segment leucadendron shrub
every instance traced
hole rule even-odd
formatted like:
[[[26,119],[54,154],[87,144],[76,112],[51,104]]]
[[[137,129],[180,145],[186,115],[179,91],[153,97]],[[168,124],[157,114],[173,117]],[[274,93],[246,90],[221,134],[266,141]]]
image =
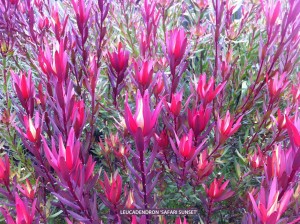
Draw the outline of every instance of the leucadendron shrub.
[[[73,0],[69,1],[39,0],[0,0],[0,103],[1,107],[0,126],[0,206],[1,222],[22,224],[41,223],[177,223],[238,223],[251,224],[300,223],[300,116],[299,112],[300,94],[300,0],[243,0],[211,0],[163,0]]]

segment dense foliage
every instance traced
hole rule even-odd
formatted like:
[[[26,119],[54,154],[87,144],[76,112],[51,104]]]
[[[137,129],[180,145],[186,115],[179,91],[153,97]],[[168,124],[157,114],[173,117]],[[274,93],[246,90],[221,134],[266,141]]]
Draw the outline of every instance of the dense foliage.
[[[10,224],[53,223],[260,223],[268,224],[283,223],[300,223],[300,116],[299,112],[300,94],[300,0],[243,0],[184,0],[73,0],[69,1],[37,0],[0,0],[0,134],[0,211],[2,221]],[[119,212],[126,209],[197,209],[197,215],[124,215]]]

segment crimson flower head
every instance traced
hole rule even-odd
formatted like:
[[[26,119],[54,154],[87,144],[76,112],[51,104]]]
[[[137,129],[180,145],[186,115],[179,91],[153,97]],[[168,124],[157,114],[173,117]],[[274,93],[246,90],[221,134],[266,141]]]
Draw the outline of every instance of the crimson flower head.
[[[62,40],[56,47],[54,55],[54,59],[53,70],[57,77],[59,78],[57,79],[63,81],[67,75],[67,70],[68,56],[66,51],[64,47],[64,43]]]
[[[194,133],[196,137],[204,130],[209,121],[211,116],[212,108],[210,107],[204,108],[202,104],[198,110],[196,109],[188,110],[188,122],[191,129],[193,129]]]
[[[75,140],[75,135],[74,130],[72,127],[69,133],[66,145],[66,147],[63,142],[62,136],[59,136],[59,151],[56,150],[55,145],[54,138],[52,138],[52,150],[50,150],[45,139],[43,137],[44,148],[46,157],[50,165],[55,169],[57,173],[62,175],[63,178],[68,178],[70,173],[75,169],[80,162],[79,156],[80,146],[80,141],[76,139]]]
[[[115,134],[111,133],[110,134],[109,136],[105,138],[105,142],[112,148],[116,148],[120,145],[121,145],[118,134],[116,132]]]
[[[187,45],[187,39],[185,31],[182,29],[176,29],[169,31],[168,35],[167,44],[167,52],[171,70],[171,74],[175,74],[175,70],[176,68],[180,63],[184,55]]]
[[[19,99],[21,99],[25,101],[30,97],[33,97],[34,93],[34,84],[33,84],[31,72],[29,72],[27,78],[25,74],[26,73],[21,73],[21,75],[20,76],[16,75],[18,74],[12,73],[12,77],[14,81],[14,85]]]
[[[72,0],[71,2],[73,6],[73,8],[76,14],[76,18],[77,22],[78,25],[80,30],[83,30],[83,25],[87,23],[89,17],[91,6],[90,4],[87,6],[86,7],[83,0],[80,0],[76,1]]]
[[[65,47],[64,41],[59,41],[55,46],[53,50],[54,51],[53,58],[51,55],[50,49],[47,42],[45,49],[45,50],[40,49],[38,59],[40,67],[42,70],[47,76],[49,78],[51,74],[55,75],[55,76],[58,80],[60,82],[64,81],[67,77],[68,73],[67,71],[68,65],[68,56]]]
[[[108,52],[108,56],[110,63],[112,67],[115,71],[115,72],[119,74],[124,73],[127,67],[128,67],[129,55],[129,51],[128,51],[124,49],[122,43],[120,42],[118,46],[118,50],[115,52],[111,52],[113,53]]]
[[[255,200],[252,194],[253,193],[249,193],[249,197],[252,203],[253,209],[257,216],[259,220],[263,223],[274,224],[278,223],[279,220],[287,208],[289,204],[290,199],[293,194],[293,189],[286,190],[284,194],[283,194],[281,198],[279,197],[280,193],[280,191],[278,188],[278,182],[276,176],[272,181],[270,188],[271,189],[267,189],[263,187],[261,187],[260,191],[257,196],[257,199]]]
[[[33,188],[29,180],[27,178],[26,180],[26,186],[25,184],[19,185],[17,187],[22,194],[28,198],[32,200],[34,199],[36,191],[38,179],[37,179],[35,187]]]
[[[77,137],[79,137],[80,132],[83,127],[85,119],[85,106],[84,101],[80,100],[82,101],[77,101],[74,103],[73,112],[72,110],[71,120],[73,121],[73,125],[76,136]]]
[[[266,180],[269,184],[271,182],[272,178],[276,177],[278,180],[279,185],[280,183],[280,188],[288,187],[287,177],[293,178],[293,173],[297,170],[299,169],[300,165],[300,152],[298,149],[297,151],[292,147],[287,148],[283,148],[281,144],[275,144],[273,150],[272,155],[266,157],[266,163],[265,161],[264,171],[266,175]]]
[[[155,135],[157,143],[159,144],[157,145],[163,149],[167,148],[169,144],[169,141],[167,131],[164,129],[159,136],[157,135]]]
[[[223,177],[219,178],[221,179],[216,179],[216,177],[212,183],[211,183],[209,188],[208,189],[205,185],[205,189],[207,196],[215,202],[226,200],[234,194],[234,192],[229,189],[226,189],[227,186],[229,182],[229,180],[225,181],[222,185],[223,179]]]
[[[15,90],[19,99],[21,104],[28,114],[32,116],[33,112],[34,102],[34,97],[35,93],[34,88],[34,84],[32,78],[31,72],[28,72],[28,76],[26,77],[25,73],[21,73],[20,76],[12,72],[12,76],[14,83]]]
[[[279,79],[279,72],[277,72],[273,78],[269,80],[267,76],[267,83],[270,96],[272,99],[276,99],[282,92],[289,83],[286,79],[287,73],[283,73]]]
[[[197,92],[199,97],[205,106],[211,102],[212,102],[216,95],[220,93],[220,92],[224,87],[226,83],[227,82],[224,82],[220,84],[215,88],[215,82],[214,77],[211,77],[209,81],[207,83],[206,79],[207,79],[205,72],[204,74],[200,75],[197,88]]]
[[[230,111],[227,111],[225,117],[221,119],[218,115],[216,132],[216,136],[219,143],[219,144],[223,144],[228,138],[237,132],[241,125],[241,121],[243,117],[242,115],[234,124],[234,118],[232,118],[229,112]]]
[[[180,92],[173,94],[172,93],[172,98],[171,103],[167,103],[168,105],[168,107],[170,111],[173,115],[177,117],[180,113],[181,109],[181,105],[182,101],[183,91],[180,91]]]
[[[10,163],[8,155],[6,154],[4,158],[0,158],[0,183],[2,183],[7,186],[8,186],[10,181],[9,182],[10,172]]]
[[[300,89],[298,85],[292,85],[291,88],[291,94],[294,102],[298,102],[297,101],[299,102],[300,98]],[[299,77],[300,77],[299,73],[298,76]]]
[[[196,164],[197,174],[197,178],[200,180],[210,175],[213,171],[214,166],[214,162],[208,160],[208,155],[207,150],[204,150],[200,155],[198,159],[194,161],[198,162]]]
[[[300,121],[299,119],[295,119],[294,122],[287,116],[285,114],[286,120],[286,125],[288,133],[290,140],[295,146],[299,147],[300,145]]]
[[[134,115],[132,115],[132,113],[128,104],[128,95],[126,95],[125,106],[125,121],[128,129],[131,133],[134,136],[139,128],[141,129],[144,136],[148,136],[153,130],[156,124],[161,108],[162,101],[159,102],[156,107],[154,111],[151,110],[150,105],[149,93],[147,89],[142,97],[141,94],[139,90],[137,91],[136,100],[136,111]]]
[[[193,144],[193,140],[194,136],[192,129],[191,128],[188,134],[189,135],[185,135],[180,139],[179,148],[179,154],[185,159],[183,160],[188,160],[193,157],[194,154],[196,150],[196,148]]]
[[[188,223],[185,217],[184,216],[183,222],[180,217],[177,217],[175,221],[175,224],[188,224]]]
[[[119,159],[123,159],[124,157],[128,157],[130,155],[129,150],[128,148],[123,145],[121,145],[117,148],[114,148],[114,152],[113,150],[115,156]]]
[[[271,117],[276,125],[277,125],[279,131],[280,129],[280,131],[286,128],[286,114],[290,113],[289,112],[289,110],[285,110],[283,114],[280,110],[281,109],[278,109],[277,114],[277,118],[275,118],[272,114]]]
[[[208,0],[197,0],[196,3],[197,6],[201,9],[207,8],[208,6]]]
[[[28,203],[24,203],[18,195],[19,194],[15,193],[16,212],[16,224],[32,224],[34,220],[36,208],[35,203],[36,205],[36,198],[30,207],[26,204]]]
[[[24,132],[25,139],[26,137],[29,141],[34,143],[39,141],[40,140],[41,132],[41,126],[39,114],[40,113],[36,112],[34,124],[32,118],[29,116],[24,116],[23,119],[26,131],[26,135]]]
[[[46,29],[48,29],[50,25],[49,20],[47,17],[45,18],[39,18],[38,24],[38,28],[41,30]]]
[[[159,73],[156,78],[156,82],[153,88],[153,92],[156,97],[162,92],[164,88],[164,84],[161,73]]]
[[[134,205],[135,200],[134,199],[134,195],[132,190],[130,190],[128,194],[128,197],[126,201],[125,206],[127,209],[134,209],[135,206]]]
[[[103,189],[107,200],[112,204],[115,205],[119,204],[122,191],[122,178],[118,172],[116,171],[112,177],[110,179],[108,176],[106,172],[104,172],[104,181],[99,181],[100,185]]]
[[[152,80],[153,72],[153,61],[149,60],[151,61],[143,61],[141,66],[140,69],[137,62],[134,63],[134,65],[136,77],[137,82],[145,88],[148,88]]]
[[[259,146],[257,152],[253,153],[255,154],[249,156],[249,162],[252,168],[255,169],[262,168],[264,164],[264,158],[260,148]]]

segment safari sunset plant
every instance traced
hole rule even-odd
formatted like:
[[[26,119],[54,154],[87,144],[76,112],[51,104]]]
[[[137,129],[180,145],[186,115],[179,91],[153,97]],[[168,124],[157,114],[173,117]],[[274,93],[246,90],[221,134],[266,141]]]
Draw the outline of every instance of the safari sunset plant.
[[[299,63],[300,47],[300,0],[225,1],[217,0],[206,1],[104,0],[41,1],[37,0],[0,0],[0,215],[0,222],[11,223],[146,223],[299,223],[300,125],[299,109],[300,83]],[[185,209],[186,215],[170,214],[141,214],[147,210],[154,211]]]

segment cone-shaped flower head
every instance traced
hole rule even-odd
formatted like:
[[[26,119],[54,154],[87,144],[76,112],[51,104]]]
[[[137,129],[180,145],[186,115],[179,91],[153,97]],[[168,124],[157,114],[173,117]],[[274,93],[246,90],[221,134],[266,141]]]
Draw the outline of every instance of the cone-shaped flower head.
[[[167,41],[167,52],[169,60],[171,71],[172,74],[175,74],[175,69],[180,63],[184,55],[187,45],[187,38],[184,30],[182,29],[175,29],[170,31],[169,30]]]
[[[117,74],[119,74],[125,71],[128,66],[129,56],[129,51],[125,50],[123,47],[121,41],[118,46],[118,50],[116,52],[108,53],[108,57],[110,62],[111,67],[114,69]]]
[[[216,133],[217,139],[219,143],[219,144],[223,144],[228,138],[237,132],[241,125],[241,121],[243,117],[242,115],[234,124],[234,118],[232,118],[229,112],[230,111],[227,111],[225,117],[221,119],[218,115]]]
[[[229,182],[229,180],[225,181],[222,185],[223,179],[223,177],[219,179],[213,179],[215,180],[211,183],[209,188],[208,189],[205,185],[205,190],[208,197],[214,201],[216,202],[225,200],[230,197],[235,193],[229,189],[226,189],[227,186]]]
[[[80,162],[79,156],[80,146],[80,141],[76,139],[75,140],[75,135],[74,130],[72,127],[69,133],[66,146],[64,145],[63,140],[61,136],[59,136],[59,148],[58,153],[55,147],[55,143],[53,137],[52,140],[52,150],[50,150],[45,139],[43,137],[44,148],[46,157],[49,163],[56,171],[59,175],[60,173],[63,178],[68,178],[69,174],[75,169]]]
[[[274,224],[278,222],[280,218],[287,208],[289,204],[290,199],[293,193],[293,189],[290,189],[286,191],[285,192],[281,198],[282,199],[279,198],[280,192],[278,188],[278,182],[276,176],[272,181],[270,187],[270,189],[263,187],[262,186],[258,195],[257,194],[257,198],[256,202],[252,194],[253,193],[249,193],[249,197],[252,203],[253,209],[257,216],[260,220],[263,223],[267,223]]]
[[[112,177],[110,179],[105,171],[104,176],[104,181],[99,181],[100,184],[103,189],[107,200],[114,205],[117,205],[120,201],[120,199],[122,191],[122,178],[118,172],[116,171]]]
[[[151,61],[143,61],[141,66],[139,67],[137,62],[134,63],[134,65],[136,77],[137,82],[145,88],[148,88],[152,80],[153,72],[153,61],[149,60]]]
[[[26,131],[26,135],[24,132],[24,135],[28,140],[32,142],[36,142],[40,140],[41,128],[39,113],[37,111],[35,115],[35,119],[34,124],[31,117],[29,116],[24,116],[23,119]]]
[[[179,148],[179,152],[182,157],[187,160],[189,160],[194,154],[196,150],[195,146],[193,145],[193,141],[194,135],[192,130],[191,128],[188,134],[189,135],[185,135],[180,139]]]
[[[174,116],[178,116],[180,113],[181,109],[181,105],[182,101],[183,91],[180,91],[180,92],[173,94],[172,95],[171,103],[167,103],[168,107],[170,111]]]
[[[224,82],[220,84],[215,88],[215,81],[213,77],[212,76],[208,82],[206,80],[207,78],[205,73],[201,75],[200,75],[197,88],[197,92],[199,97],[205,106],[211,102],[213,101],[213,100],[216,96],[224,87],[226,83],[227,82]]]
[[[142,131],[143,135],[145,136],[149,135],[153,131],[160,112],[161,108],[162,101],[159,102],[156,107],[154,111],[151,110],[150,105],[149,93],[147,89],[142,97],[141,94],[139,90],[137,91],[136,100],[136,111],[134,115],[132,115],[132,113],[128,104],[128,97],[126,94],[125,107],[125,121],[128,129],[131,133],[134,136],[137,131],[139,127]]]
[[[35,216],[35,209],[36,199],[32,204],[32,206],[28,206],[26,202],[25,204],[18,195],[19,194],[15,193],[16,215],[16,224],[32,224]],[[30,210],[31,208],[31,212]]]
[[[10,163],[8,155],[6,154],[4,158],[0,158],[0,183],[2,183],[7,186],[9,185],[10,169]]]
[[[198,110],[196,109],[188,110],[188,122],[191,129],[193,129],[194,133],[196,137],[205,129],[209,121],[211,116],[212,109],[213,108],[209,107],[204,108],[202,104]]]

